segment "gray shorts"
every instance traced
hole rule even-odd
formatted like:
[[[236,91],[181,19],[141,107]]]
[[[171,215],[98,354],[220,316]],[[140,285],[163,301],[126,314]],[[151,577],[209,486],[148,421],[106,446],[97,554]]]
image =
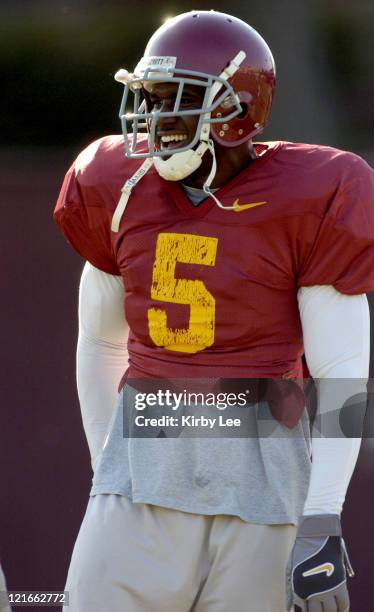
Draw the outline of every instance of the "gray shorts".
[[[69,596],[69,607],[63,608],[70,612],[199,612],[285,612],[285,571],[288,558],[296,533],[295,525],[265,525],[248,523],[235,516],[220,515],[214,516],[194,514],[143,503],[135,503],[121,495],[97,495],[91,498],[74,548],[66,586]]]

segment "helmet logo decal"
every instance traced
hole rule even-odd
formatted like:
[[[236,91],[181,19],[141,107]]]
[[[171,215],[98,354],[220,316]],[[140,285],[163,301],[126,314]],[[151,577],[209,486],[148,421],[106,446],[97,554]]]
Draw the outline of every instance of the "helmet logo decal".
[[[134,73],[137,75],[143,76],[147,69],[152,71],[158,68],[161,68],[162,71],[173,69],[176,67],[177,58],[172,56],[150,56],[148,57],[144,57],[140,60],[135,69]]]

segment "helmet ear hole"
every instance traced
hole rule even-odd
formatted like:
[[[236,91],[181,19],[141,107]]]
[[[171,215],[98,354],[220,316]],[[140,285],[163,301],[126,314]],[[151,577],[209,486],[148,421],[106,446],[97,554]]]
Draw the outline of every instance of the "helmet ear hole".
[[[248,104],[244,102],[241,101],[240,104],[242,111],[238,114],[236,118],[239,119],[244,119],[248,116],[249,110]]]

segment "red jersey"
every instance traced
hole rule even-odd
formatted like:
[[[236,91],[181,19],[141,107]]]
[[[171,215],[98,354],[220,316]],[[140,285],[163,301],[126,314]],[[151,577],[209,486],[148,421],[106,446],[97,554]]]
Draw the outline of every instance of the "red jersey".
[[[122,276],[125,288],[125,314],[130,328],[129,349],[130,377],[185,378],[216,378],[297,377],[302,375],[303,340],[296,292],[300,286],[332,285],[340,292],[354,295],[374,290],[374,173],[364,161],[353,154],[322,146],[280,142],[255,144],[259,157],[215,193],[224,205],[236,205],[236,210],[221,210],[209,197],[195,208],[179,184],[163,180],[152,167],[134,188],[122,218],[118,233],[111,232],[111,221],[126,180],[131,177],[142,162],[125,158],[121,136],[110,136],[93,143],[77,159],[66,175],[55,211],[55,218],[67,239],[82,256],[102,271]]]

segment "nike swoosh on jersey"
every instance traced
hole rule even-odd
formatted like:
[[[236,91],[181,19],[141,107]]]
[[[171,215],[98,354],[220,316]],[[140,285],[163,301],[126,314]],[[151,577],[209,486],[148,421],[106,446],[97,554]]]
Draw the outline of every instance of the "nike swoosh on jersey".
[[[268,203],[266,201],[256,202],[240,205],[239,203],[239,199],[236,199],[233,204],[233,210],[236,212],[241,212],[248,209],[266,204]]]
[[[329,562],[323,564],[304,572],[302,575],[303,577],[307,577],[315,575],[322,573],[326,573],[326,574],[329,578],[333,573],[335,568],[333,564]]]

